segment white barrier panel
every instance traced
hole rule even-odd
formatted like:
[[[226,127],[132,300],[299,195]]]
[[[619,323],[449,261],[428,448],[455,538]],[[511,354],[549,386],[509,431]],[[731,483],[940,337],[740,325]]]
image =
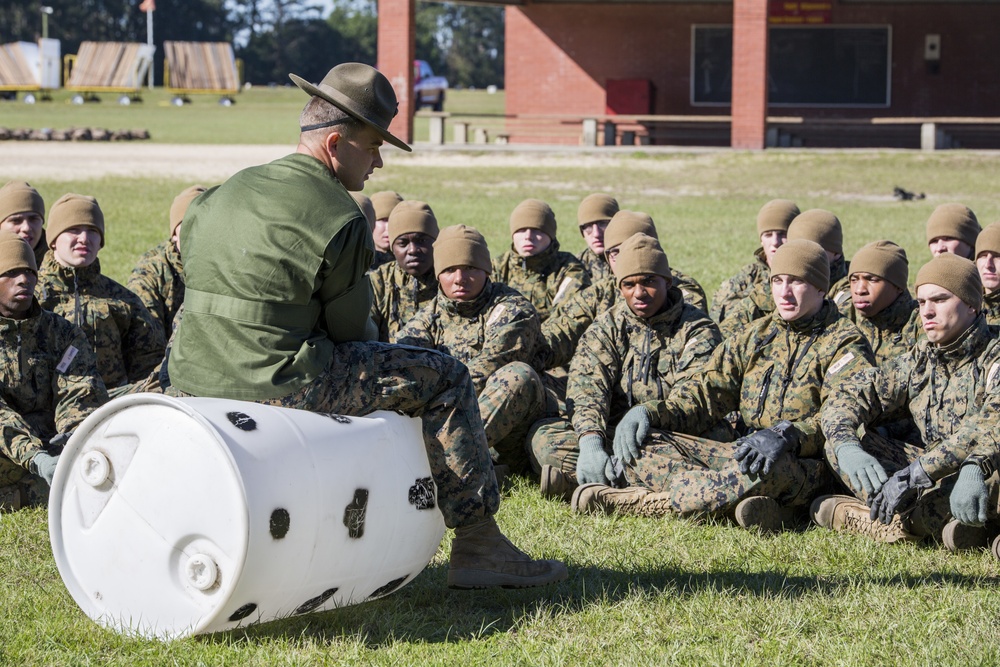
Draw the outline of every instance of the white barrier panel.
[[[138,394],[115,399],[93,413],[74,433],[59,461],[52,488],[49,509],[50,536],[57,566],[68,589],[88,617],[122,632],[167,639],[217,631],[358,603],[391,593],[416,577],[436,552],[445,529],[424,448],[419,420],[379,411],[364,418],[324,415],[233,400],[202,398],[177,399],[155,394]]]

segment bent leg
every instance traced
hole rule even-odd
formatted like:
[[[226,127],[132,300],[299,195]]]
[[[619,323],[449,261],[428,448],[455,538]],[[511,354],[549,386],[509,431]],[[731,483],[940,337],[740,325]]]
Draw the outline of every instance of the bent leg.
[[[526,472],[529,468],[529,458],[526,442],[526,435],[534,422],[541,418],[545,410],[545,391],[541,379],[533,368],[523,362],[514,362],[504,366],[488,377],[478,399],[478,405],[484,425],[487,441],[495,457],[495,463],[508,465],[513,472]]]

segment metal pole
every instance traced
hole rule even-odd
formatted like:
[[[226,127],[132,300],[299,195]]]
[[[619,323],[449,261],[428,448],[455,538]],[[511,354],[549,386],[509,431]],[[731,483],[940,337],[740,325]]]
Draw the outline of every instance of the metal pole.
[[[153,11],[147,11],[147,43],[149,46],[153,46]],[[151,61],[148,71],[148,87],[151,91],[154,87],[154,67]]]
[[[42,16],[42,38],[47,40],[48,36],[48,15],[53,14],[53,8],[49,6],[41,6],[40,9]]]

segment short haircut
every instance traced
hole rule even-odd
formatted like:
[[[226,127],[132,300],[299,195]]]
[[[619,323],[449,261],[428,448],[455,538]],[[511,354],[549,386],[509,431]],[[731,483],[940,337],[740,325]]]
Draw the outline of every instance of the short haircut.
[[[299,124],[300,128],[305,128],[310,126],[342,121],[338,124],[323,128],[316,128],[331,131],[337,130],[342,136],[353,136],[361,127],[363,123],[339,108],[319,97],[313,96],[300,113]]]

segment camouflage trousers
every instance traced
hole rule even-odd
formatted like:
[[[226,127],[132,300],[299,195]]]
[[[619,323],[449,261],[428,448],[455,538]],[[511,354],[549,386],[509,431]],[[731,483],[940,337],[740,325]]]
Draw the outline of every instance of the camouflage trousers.
[[[314,381],[297,391],[282,397],[257,401],[264,404],[319,412],[362,416],[378,410],[392,410],[421,419],[425,447],[438,494],[438,503],[447,526],[454,527],[470,524],[497,513],[500,498],[486,437],[471,378],[465,365],[449,355],[419,348],[370,342],[349,342],[336,345],[330,363]],[[165,393],[177,396],[186,395],[171,386]]]
[[[950,505],[950,496],[958,475],[952,474],[937,481],[933,487],[922,491],[914,505],[904,509],[901,515],[911,532],[921,537],[929,537],[940,542],[942,529],[951,520]],[[877,459],[889,476],[908,466],[925,452],[923,447],[883,436],[873,431],[867,431],[861,441],[862,448]],[[830,465],[848,493],[867,503],[871,500],[863,489],[859,494],[853,490],[848,475],[841,470],[832,447],[827,444],[824,452]],[[989,505],[991,520],[996,518],[1000,487],[996,473],[986,481],[992,499]]]
[[[502,367],[488,377],[478,399],[480,414],[483,421],[487,440],[495,464],[509,465],[511,472],[527,472],[529,464],[526,442],[526,436],[531,425],[545,413],[545,390],[540,377],[532,367],[522,362],[513,362]]]
[[[543,465],[549,465],[575,476],[579,449],[578,437],[569,420],[556,417],[547,417],[532,424],[527,436],[531,467],[536,473],[540,472]]]
[[[42,479],[22,469],[24,473],[16,482],[0,484],[0,513],[4,513],[18,510],[26,507],[47,506],[49,492],[49,485]]]

